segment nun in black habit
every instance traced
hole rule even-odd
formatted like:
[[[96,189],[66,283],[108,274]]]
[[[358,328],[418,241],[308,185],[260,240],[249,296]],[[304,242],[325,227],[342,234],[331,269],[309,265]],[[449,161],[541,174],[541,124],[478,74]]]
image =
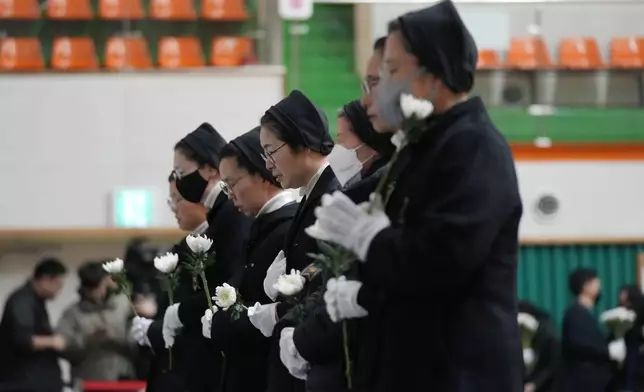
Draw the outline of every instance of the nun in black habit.
[[[304,381],[291,376],[279,359],[279,341],[282,328],[293,321],[282,317],[292,308],[292,303],[278,298],[278,292],[273,286],[279,276],[287,271],[300,270],[305,277],[309,274],[305,269],[312,261],[307,254],[318,252],[317,241],[305,234],[304,229],[315,222],[314,209],[319,205],[322,195],[339,189],[340,185],[326,158],[333,150],[333,142],[329,133],[327,119],[323,112],[317,107],[300,91],[294,90],[284,99],[267,110],[261,121],[260,139],[266,162],[266,167],[284,188],[300,188],[301,202],[280,253],[268,269],[264,283],[264,289],[268,297],[277,302],[261,306],[251,318],[251,322],[266,336],[272,336],[272,346],[269,358],[268,391],[304,391]],[[315,288],[310,285],[313,292]]]
[[[330,317],[335,320],[361,317],[355,359],[354,389],[362,391],[409,391],[426,390],[451,392],[474,391],[516,392],[522,389],[521,347],[517,319],[516,279],[519,223],[522,211],[512,153],[505,139],[492,123],[481,100],[466,94],[473,88],[478,49],[451,1],[443,1],[433,6],[406,14],[391,23],[384,54],[383,78],[375,91],[375,114],[396,129],[403,128],[402,93],[433,103],[433,112],[411,133],[400,131],[397,135],[399,154],[392,166],[382,196],[385,206],[370,213],[340,192],[324,197],[316,213],[316,236],[339,244],[355,252],[360,264],[360,280],[329,279],[324,297]]]
[[[247,217],[238,210],[223,191],[224,186],[219,171],[220,157],[221,151],[226,144],[225,140],[210,124],[204,123],[185,137],[175,145],[174,168],[177,190],[185,201],[202,204],[208,209],[207,216],[208,227],[204,234],[214,242],[210,250],[215,253],[215,263],[206,268],[206,276],[211,290],[226,282],[235,285],[233,279],[239,269],[243,267],[243,243],[247,237],[252,219]],[[160,331],[166,347],[175,346],[175,337],[180,336],[176,343],[182,346],[176,350],[183,354],[174,361],[181,372],[183,390],[193,392],[220,391],[224,361],[219,350],[215,349],[209,339],[203,338],[201,318],[208,306],[202,286],[196,286],[188,269],[182,268],[179,277],[179,284],[174,294],[176,303],[166,308],[161,329],[155,326],[148,330],[149,341],[158,341],[158,336],[149,336]],[[181,264],[186,262],[187,248],[183,240],[181,246],[177,249]]]
[[[259,126],[233,140],[222,151],[220,157],[221,161],[219,166],[225,192],[236,207],[246,215],[255,217],[244,247],[243,267],[238,272],[239,276],[232,280],[241,282],[237,288],[243,302],[249,308],[258,307],[262,304],[269,304],[273,302],[264,292],[263,284],[266,271],[282,248],[288,231],[298,206],[294,193],[284,190],[265,166],[259,135]],[[266,391],[268,361],[271,341],[252,325],[245,311],[238,319],[232,320],[229,313],[219,310],[214,316],[209,308],[201,319],[204,336],[225,352],[226,362],[223,391],[230,392]]]

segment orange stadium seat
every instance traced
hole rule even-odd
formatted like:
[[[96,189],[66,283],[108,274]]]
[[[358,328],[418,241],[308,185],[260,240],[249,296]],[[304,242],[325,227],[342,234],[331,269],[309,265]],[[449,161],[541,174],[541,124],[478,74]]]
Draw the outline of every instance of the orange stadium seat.
[[[21,19],[25,20],[32,19],[39,19],[41,12],[38,0],[0,0],[0,19]]]
[[[151,16],[153,19],[170,20],[191,20],[196,19],[197,15],[193,2],[193,0],[151,0]]]
[[[246,20],[248,17],[244,0],[202,0],[202,12],[203,18],[213,20],[238,21]]]
[[[611,40],[610,47],[610,64],[612,67],[623,68],[644,68],[644,38],[640,37],[619,37]]]
[[[49,0],[47,3],[47,17],[51,19],[76,20],[88,20],[93,18],[93,14],[89,0]]]
[[[51,68],[59,70],[95,70],[99,67],[93,40],[90,38],[81,38],[59,37],[54,40],[52,51]]]
[[[100,0],[99,5],[99,17],[103,19],[124,20],[143,19],[145,16],[142,0]]]
[[[480,50],[478,53],[478,58],[477,69],[485,69],[496,68],[500,67],[501,63],[498,52],[494,50]]]
[[[550,56],[549,55],[544,41],[541,38],[528,37],[524,38],[512,38],[510,44],[506,64],[510,67],[521,69],[536,69],[551,66]]]
[[[0,70],[15,71],[29,71],[42,70],[46,67],[43,56],[41,42],[36,38],[17,38],[7,37],[5,38],[0,38]]]
[[[200,41],[195,37],[162,37],[158,44],[158,63],[161,68],[172,69],[180,68],[199,67],[205,66],[205,61]]]
[[[254,59],[253,43],[251,38],[247,37],[217,37],[213,39],[210,64],[216,66],[238,66],[247,64]]]
[[[147,43],[144,37],[112,37],[107,42],[105,52],[105,67],[112,70],[131,69],[147,69],[152,68],[152,63]]]
[[[561,41],[559,47],[559,65],[565,68],[572,69],[594,69],[602,66],[603,64],[597,42],[594,38],[575,37],[577,38],[566,38]]]

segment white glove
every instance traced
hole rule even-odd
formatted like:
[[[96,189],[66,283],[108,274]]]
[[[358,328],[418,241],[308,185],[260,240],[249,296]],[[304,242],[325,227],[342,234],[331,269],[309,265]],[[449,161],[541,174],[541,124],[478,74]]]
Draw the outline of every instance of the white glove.
[[[252,324],[256,328],[266,337],[272,337],[274,327],[277,323],[277,319],[276,308],[279,303],[274,303],[262,305],[258,302],[252,307],[248,308],[247,313],[249,319]]]
[[[162,333],[166,348],[172,347],[174,343],[174,338],[176,335],[176,331],[183,327],[183,325],[179,319],[178,310],[181,303],[177,303],[172,305],[167,308],[165,313],[163,322]]]
[[[265,278],[263,284],[264,290],[266,295],[274,301],[278,297],[278,292],[273,286],[277,281],[280,276],[286,272],[286,259],[283,251],[280,251],[272,263],[267,270]]]
[[[523,349],[523,360],[525,365],[529,367],[530,366],[534,363],[535,359],[535,353],[533,349],[531,348],[525,348],[527,349]]]
[[[309,363],[300,356],[295,346],[293,339],[294,328],[290,327],[282,330],[279,343],[280,347],[280,358],[282,362],[292,376],[302,380],[306,380],[309,369]]]
[[[366,212],[368,203],[357,205],[347,196],[339,190],[330,195],[324,195],[321,200],[321,206],[315,209],[316,221],[314,225],[305,229],[307,234],[312,237],[320,240],[333,242],[353,251],[361,261],[365,261],[372,240],[382,230],[390,226],[390,220],[381,208],[374,208],[371,213]]]
[[[357,303],[357,298],[359,291],[362,286],[362,282],[354,280],[348,280],[343,276],[336,278],[330,278],[327,283],[324,298],[326,305],[326,309],[332,321],[337,322],[346,319],[366,317],[369,312]]]
[[[621,363],[623,362],[626,356],[626,347],[625,343],[623,339],[620,339],[610,342],[608,346],[609,354],[611,360]]]
[[[153,321],[152,319],[145,318],[137,316],[133,318],[132,325],[130,331],[130,335],[134,341],[136,341],[138,345],[143,346],[151,346],[150,342],[147,335],[148,330]]]
[[[218,311],[218,307],[214,306],[214,313],[213,311],[212,309],[206,309],[201,319],[202,327],[202,333],[205,338],[211,339],[212,317],[213,319],[214,314]]]

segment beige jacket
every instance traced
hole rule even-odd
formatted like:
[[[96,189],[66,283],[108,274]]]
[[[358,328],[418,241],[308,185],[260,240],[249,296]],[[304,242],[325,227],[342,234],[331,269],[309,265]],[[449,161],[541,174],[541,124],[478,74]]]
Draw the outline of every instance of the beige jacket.
[[[65,337],[67,342],[67,348],[63,355],[70,362],[73,379],[108,381],[134,377],[134,368],[132,360],[136,352],[136,344],[128,337],[129,323],[132,313],[130,305],[125,295],[112,296],[105,304],[98,304],[83,299],[66,309],[59,322],[57,331]]]

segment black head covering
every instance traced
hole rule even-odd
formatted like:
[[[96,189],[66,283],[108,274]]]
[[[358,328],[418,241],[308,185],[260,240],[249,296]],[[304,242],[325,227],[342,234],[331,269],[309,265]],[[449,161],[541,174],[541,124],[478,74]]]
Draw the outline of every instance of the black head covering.
[[[262,157],[263,151],[260,140],[260,127],[256,127],[250,131],[243,134],[229,142],[239,150],[243,157],[260,175],[263,179],[280,188],[282,187],[266,167],[265,162]]]
[[[362,142],[372,148],[382,156],[389,156],[394,153],[395,148],[391,141],[391,134],[387,133],[379,133],[375,131],[369,118],[366,110],[359,100],[355,100],[343,106],[342,111],[352,126],[354,132]]]
[[[583,290],[583,286],[588,282],[597,277],[597,273],[594,269],[586,268],[580,268],[575,270],[570,274],[568,279],[569,289],[572,294],[576,296],[580,294]]]
[[[215,168],[219,168],[220,156],[220,152],[226,144],[226,140],[215,130],[213,126],[208,123],[203,123],[195,130],[184,137],[181,141],[193,150],[198,158],[205,163],[206,163]]]
[[[312,103],[303,93],[298,90],[293,90],[288,96],[267,110],[265,115],[275,122],[284,129],[284,132],[291,134],[297,138],[303,146],[313,151],[326,155],[330,154],[334,144],[329,132],[328,121],[323,111]]]
[[[408,13],[398,18],[402,34],[409,45],[412,53],[418,58],[420,65],[439,78],[454,92],[468,92],[473,86],[478,53],[475,41],[464,24],[451,0],[445,0],[430,7]]]

